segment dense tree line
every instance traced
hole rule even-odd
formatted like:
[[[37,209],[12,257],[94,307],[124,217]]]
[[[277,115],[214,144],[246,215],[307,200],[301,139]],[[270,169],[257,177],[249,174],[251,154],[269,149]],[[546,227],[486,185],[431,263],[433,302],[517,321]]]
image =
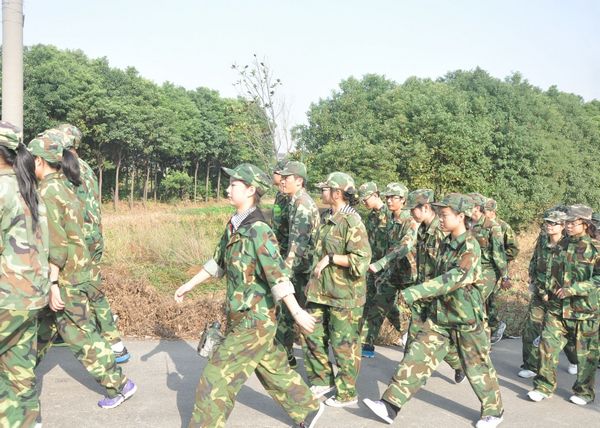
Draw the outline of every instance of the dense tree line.
[[[303,158],[309,166],[309,180],[318,180],[334,168],[352,173],[358,182],[374,180],[383,185],[393,180],[400,180],[412,188],[432,188],[439,195],[452,191],[476,191],[497,199],[501,215],[517,226],[528,224],[547,207],[559,202],[588,204],[600,209],[600,102],[596,100],[586,103],[581,97],[558,91],[554,86],[545,92],[531,85],[518,72],[501,81],[492,77],[482,69],[471,71],[456,71],[436,80],[411,78],[400,84],[378,75],[366,75],[362,79],[350,78],[341,82],[338,89],[329,97],[311,105],[308,114],[308,125],[294,128],[299,150],[296,155]]]

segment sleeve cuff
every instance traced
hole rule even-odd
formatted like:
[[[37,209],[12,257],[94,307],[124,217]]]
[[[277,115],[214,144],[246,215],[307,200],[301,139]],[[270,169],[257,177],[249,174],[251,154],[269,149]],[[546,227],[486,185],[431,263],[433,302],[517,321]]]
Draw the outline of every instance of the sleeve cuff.
[[[224,274],[224,270],[220,267],[214,259],[211,259],[205,263],[203,267],[203,269],[207,272],[212,276],[217,278],[221,278]]]
[[[275,301],[279,301],[288,295],[295,293],[294,287],[290,280],[286,278],[271,288],[271,291]]]

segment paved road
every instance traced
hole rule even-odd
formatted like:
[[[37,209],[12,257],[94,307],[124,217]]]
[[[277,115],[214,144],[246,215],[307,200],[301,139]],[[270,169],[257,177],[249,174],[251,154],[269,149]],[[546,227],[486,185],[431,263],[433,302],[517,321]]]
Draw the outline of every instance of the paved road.
[[[191,414],[195,388],[205,361],[196,354],[194,342],[128,339],[126,343],[133,356],[131,361],[123,366],[125,371],[138,385],[139,389],[136,395],[116,409],[102,410],[95,405],[103,392],[66,348],[53,348],[39,367],[43,422],[45,428],[66,427],[158,427],[186,427]],[[559,387],[553,398],[539,403],[528,402],[526,392],[531,389],[531,381],[518,378],[516,372],[521,360],[520,353],[521,341],[507,339],[495,346],[492,357],[499,376],[506,413],[503,427],[600,427],[600,406],[597,402],[582,408],[567,402],[574,377],[566,373],[567,361],[562,357],[559,369]],[[453,373],[444,363],[439,370],[409,404],[405,406],[393,425],[397,427],[471,427],[479,416],[479,402],[466,381],[459,385],[452,383]],[[241,391],[227,426],[248,428],[284,427],[292,425],[284,411],[267,395],[254,375]],[[360,397],[378,398],[394,371],[401,354],[396,347],[379,347],[376,359],[363,360],[358,387]],[[327,408],[319,426],[351,428],[388,426],[372,419],[369,412],[362,404],[355,409],[339,409]],[[596,382],[596,390],[600,391],[600,375]],[[296,349],[297,358],[301,356],[300,350]]]

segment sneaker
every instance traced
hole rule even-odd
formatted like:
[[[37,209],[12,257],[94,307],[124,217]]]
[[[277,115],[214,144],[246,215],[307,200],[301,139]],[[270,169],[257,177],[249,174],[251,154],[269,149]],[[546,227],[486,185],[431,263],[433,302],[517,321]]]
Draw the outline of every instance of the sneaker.
[[[127,380],[126,384],[118,395],[114,397],[105,397],[98,402],[98,406],[104,409],[110,409],[114,408],[118,406],[126,400],[133,396],[137,390],[137,386],[130,380]]]
[[[292,354],[293,355],[288,355],[288,360],[289,366],[293,369],[297,368],[297,361],[294,355]]]
[[[534,346],[539,348],[541,340],[541,336],[537,336],[533,341],[532,343],[533,345]]]
[[[545,399],[549,396],[537,390],[531,390],[533,391],[529,391],[527,394],[530,399],[531,400],[535,402],[539,402]]]
[[[502,339],[503,335],[504,332],[507,326],[505,322],[501,321],[496,329],[491,336],[491,337],[490,341],[492,345],[497,343]]]
[[[485,416],[480,419],[476,424],[476,428],[494,428],[498,426],[503,420],[503,416]]]
[[[523,369],[518,372],[518,375],[519,377],[527,379],[535,377],[537,374],[531,370]]]
[[[338,400],[334,397],[330,397],[324,402],[326,406],[342,408],[340,407],[356,407],[358,404],[358,399],[356,398],[351,400],[345,401],[340,401]]]
[[[296,428],[311,428],[315,427],[316,421],[320,418],[323,413],[325,409],[325,407],[323,403],[319,403],[319,408],[315,411],[311,413],[306,417],[304,421],[298,424],[294,424],[293,427]]]
[[[126,347],[125,346],[121,352],[114,352],[115,359],[116,363],[120,364],[126,362],[130,359],[130,355]]]
[[[316,398],[319,398],[335,390],[335,386],[326,386],[314,385],[310,387],[311,392],[313,393]]]
[[[455,374],[454,379],[456,384],[459,384],[464,381],[465,377],[466,377],[465,372],[461,369],[457,370],[455,370]]]
[[[584,405],[588,404],[588,401],[583,398],[576,395],[572,395],[569,399],[571,402],[580,406],[584,406]]]
[[[567,370],[569,374],[573,375],[577,375],[578,371],[578,365],[576,364],[570,364],[569,362],[569,366]]]
[[[363,345],[362,348],[362,357],[365,358],[374,358],[375,354],[374,347],[373,345]]]
[[[388,411],[386,405],[382,401],[378,400],[374,401],[366,398],[362,401],[374,414],[382,420],[389,424],[393,424],[393,419],[389,416]]]

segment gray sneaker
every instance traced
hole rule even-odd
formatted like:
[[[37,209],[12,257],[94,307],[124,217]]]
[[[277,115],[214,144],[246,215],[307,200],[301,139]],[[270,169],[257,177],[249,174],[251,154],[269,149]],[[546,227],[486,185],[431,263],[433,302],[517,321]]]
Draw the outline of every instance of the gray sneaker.
[[[490,341],[492,345],[496,344],[497,343],[502,339],[503,335],[504,332],[507,326],[505,322],[501,321],[498,326],[496,330],[492,333]]]

